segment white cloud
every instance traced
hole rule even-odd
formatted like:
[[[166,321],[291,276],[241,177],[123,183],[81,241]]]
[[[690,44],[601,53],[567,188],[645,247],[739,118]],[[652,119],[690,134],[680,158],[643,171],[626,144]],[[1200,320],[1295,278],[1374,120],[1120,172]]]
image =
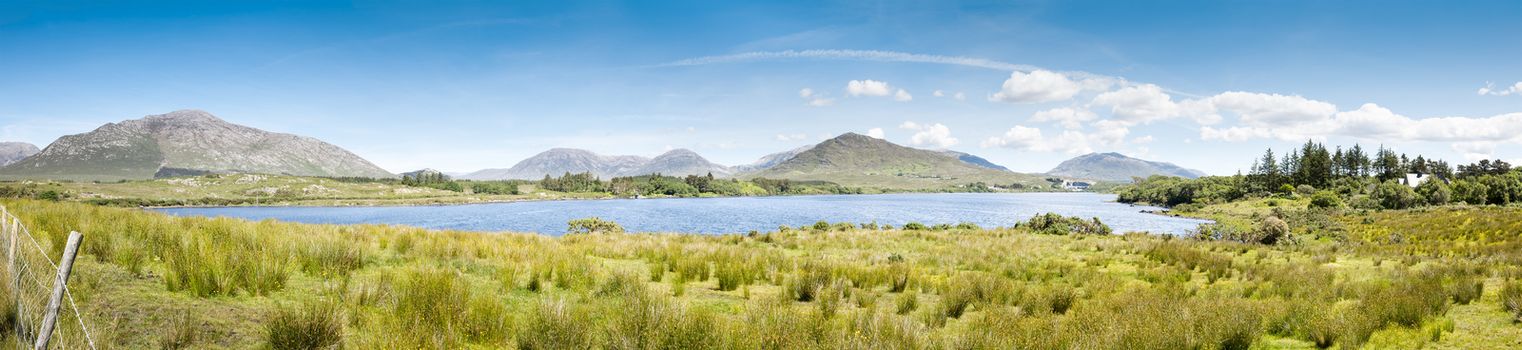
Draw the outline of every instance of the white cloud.
[[[1029,120],[1036,123],[1057,122],[1065,128],[1072,129],[1080,128],[1082,124],[1093,120],[1097,118],[1096,114],[1086,109],[1080,109],[1065,107],[1035,112]]]
[[[954,94],[953,98],[960,101],[965,100],[966,98],[965,94],[962,92],[956,92],[958,93]]]
[[[799,97],[806,101],[806,105],[816,107],[821,107],[833,105],[834,99],[826,97],[810,88],[804,88],[799,91]]]
[[[1145,135],[1137,138],[1133,138],[1131,142],[1135,144],[1146,144],[1155,141],[1154,137],[1151,135]]]
[[[1095,105],[1110,107],[1112,114],[1122,121],[1140,124],[1177,117],[1181,112],[1181,106],[1172,100],[1171,96],[1163,91],[1159,86],[1150,84],[1135,85],[1099,94],[1091,101]]]
[[[1042,152],[1061,152],[1071,154],[1081,154],[1090,153],[1094,151],[1090,144],[1090,137],[1073,130],[1067,130],[1054,137],[1045,137],[1040,129],[1016,125],[1000,136],[989,138],[982,142],[981,146],[986,148],[993,147],[1000,147],[1020,150]]]
[[[913,99],[912,95],[907,92],[906,90],[902,89],[898,89],[894,95],[894,98],[896,101],[905,102],[911,101]]]
[[[885,82],[873,80],[850,80],[847,85],[847,94],[851,96],[888,96],[893,93],[891,87]]]
[[[1129,135],[1131,124],[1122,121],[1108,120],[1102,120],[1093,124],[1095,131],[1086,138],[1101,145],[1114,146],[1121,145],[1124,141],[1126,136]]]
[[[937,97],[944,97],[945,95],[943,91],[941,90],[935,90],[932,92],[932,96]]]
[[[1486,142],[1491,143],[1522,142],[1522,113],[1505,114],[1486,118],[1454,117],[1443,117],[1416,119],[1401,115],[1374,103],[1365,103],[1355,110],[1339,112],[1318,119],[1304,118],[1294,118],[1281,123],[1236,126],[1224,128],[1205,127],[1201,129],[1201,138],[1207,140],[1238,141],[1260,138],[1274,138],[1284,140],[1298,140],[1339,136],[1391,142],[1398,141],[1451,142]]]
[[[1337,112],[1336,106],[1326,102],[1311,100],[1299,96],[1232,91],[1219,94],[1209,98],[1210,105],[1215,109],[1237,113],[1242,123],[1257,126],[1271,126],[1312,122],[1324,119]]]
[[[1239,142],[1254,138],[1265,138],[1271,135],[1267,130],[1243,127],[1230,127],[1218,129],[1210,126],[1205,126],[1200,128],[1200,138],[1203,140],[1216,140],[1234,142]]]
[[[1491,159],[1497,144],[1491,142],[1462,142],[1451,144],[1452,149],[1462,154],[1468,161],[1472,162],[1485,159]]]
[[[793,141],[806,139],[808,135],[801,133],[797,133],[793,134],[777,134],[774,138],[778,141]]]
[[[1487,82],[1485,87],[1478,89],[1477,94],[1480,95],[1501,96],[1512,95],[1522,95],[1522,82],[1518,82],[1510,86],[1500,89],[1496,89],[1493,83]]]
[[[986,148],[993,147],[1003,147],[1022,150],[1033,150],[1042,146],[1044,138],[1040,129],[1017,125],[1006,131],[1003,136],[992,137],[984,141],[981,146]]]
[[[881,128],[872,128],[866,131],[867,136],[879,139],[885,139],[885,131]]]
[[[934,146],[944,148],[950,147],[957,144],[959,140],[951,136],[949,128],[944,125],[939,123],[929,124],[921,124],[910,121],[906,121],[898,128],[909,130],[916,131],[911,137],[911,144],[919,146],[924,145]]]
[[[1004,82],[1000,91],[990,96],[990,100],[994,101],[1016,103],[1033,103],[1061,101],[1070,99],[1082,90],[1080,84],[1070,79],[1065,74],[1042,70],[1037,70],[1027,73],[1016,71]]]

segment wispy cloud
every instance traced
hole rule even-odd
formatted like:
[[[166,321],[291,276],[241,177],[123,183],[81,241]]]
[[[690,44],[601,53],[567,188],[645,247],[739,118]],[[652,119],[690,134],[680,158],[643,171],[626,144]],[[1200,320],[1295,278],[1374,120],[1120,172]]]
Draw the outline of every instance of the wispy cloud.
[[[835,60],[920,63],[952,65],[996,70],[1006,72],[1017,72],[1052,71],[1033,65],[1021,64],[976,57],[910,53],[904,52],[875,50],[822,49],[805,50],[760,51],[690,58],[654,65],[649,67],[673,67],[765,61],[792,60]],[[1126,86],[1133,85],[1123,78],[1080,71],[1057,71],[1069,77],[1107,85]],[[1197,96],[1189,93],[1164,89],[1170,93],[1188,96]]]
[[[725,55],[708,56],[684,59],[666,63],[656,66],[692,66],[714,64],[772,60],[807,59],[854,60],[892,62],[907,62],[945,64],[1009,71],[1032,71],[1040,68],[1033,66],[972,57],[923,54],[875,50],[857,50],[821,49],[811,50],[760,51]]]

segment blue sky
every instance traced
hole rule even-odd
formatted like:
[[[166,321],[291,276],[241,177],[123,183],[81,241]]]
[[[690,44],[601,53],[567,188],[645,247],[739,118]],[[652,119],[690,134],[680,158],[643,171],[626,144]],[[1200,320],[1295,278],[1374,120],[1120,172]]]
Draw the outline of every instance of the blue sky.
[[[655,155],[671,148],[690,148],[721,164],[738,164],[845,132],[874,133],[899,144],[971,152],[1020,171],[1040,172],[1080,153],[1114,151],[1225,175],[1246,167],[1263,148],[1285,149],[1311,138],[1338,144],[1388,145],[1401,151],[1463,162],[1484,157],[1522,159],[1522,2],[1512,1],[1165,1],[1059,1],[627,2],[310,2],[144,2],[0,1],[0,140],[46,144],[63,135],[85,132],[105,123],[187,108],[204,109],[234,123],[319,138],[349,149],[394,172],[429,167],[457,171],[506,166],[551,147],[579,147],[607,154]]]

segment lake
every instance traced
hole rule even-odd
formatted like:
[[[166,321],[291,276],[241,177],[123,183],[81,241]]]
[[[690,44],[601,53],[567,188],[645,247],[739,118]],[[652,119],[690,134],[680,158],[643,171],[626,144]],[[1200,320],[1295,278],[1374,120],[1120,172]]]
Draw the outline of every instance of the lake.
[[[631,232],[661,232],[713,234],[776,230],[780,225],[797,226],[810,225],[817,221],[890,224],[898,226],[911,222],[927,224],[970,222],[985,227],[1009,226],[1046,212],[1086,218],[1098,217],[1118,233],[1133,231],[1181,234],[1209,221],[1141,213],[1159,208],[1116,203],[1113,194],[1077,193],[954,193],[913,193],[904,194],[642,199],[529,201],[519,202],[437,206],[336,207],[253,207],[163,208],[155,210],[177,216],[223,216],[259,220],[269,219],[317,224],[393,224],[435,229],[530,232],[552,235],[562,235],[571,219],[594,217],[615,221]]]

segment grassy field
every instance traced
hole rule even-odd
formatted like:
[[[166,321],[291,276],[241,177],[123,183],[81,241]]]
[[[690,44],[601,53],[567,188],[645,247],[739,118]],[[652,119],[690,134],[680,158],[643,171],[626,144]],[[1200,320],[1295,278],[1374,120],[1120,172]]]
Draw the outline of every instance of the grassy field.
[[[38,201],[4,202],[55,251],[70,229],[87,233],[72,286],[93,331],[113,348],[591,348],[614,349],[687,348],[793,349],[812,348],[911,349],[934,348],[1236,349],[1385,348],[1493,349],[1522,347],[1522,327],[1515,322],[1522,303],[1522,209],[1444,208],[1416,211],[1334,213],[1318,219],[1290,219],[1291,225],[1320,227],[1295,243],[1271,246],[1130,234],[1122,235],[1041,234],[1034,228],[874,229],[833,225],[752,235],[580,234],[554,238],[531,234],[434,231],[392,226],[334,226],[166,216],[138,210]]]

